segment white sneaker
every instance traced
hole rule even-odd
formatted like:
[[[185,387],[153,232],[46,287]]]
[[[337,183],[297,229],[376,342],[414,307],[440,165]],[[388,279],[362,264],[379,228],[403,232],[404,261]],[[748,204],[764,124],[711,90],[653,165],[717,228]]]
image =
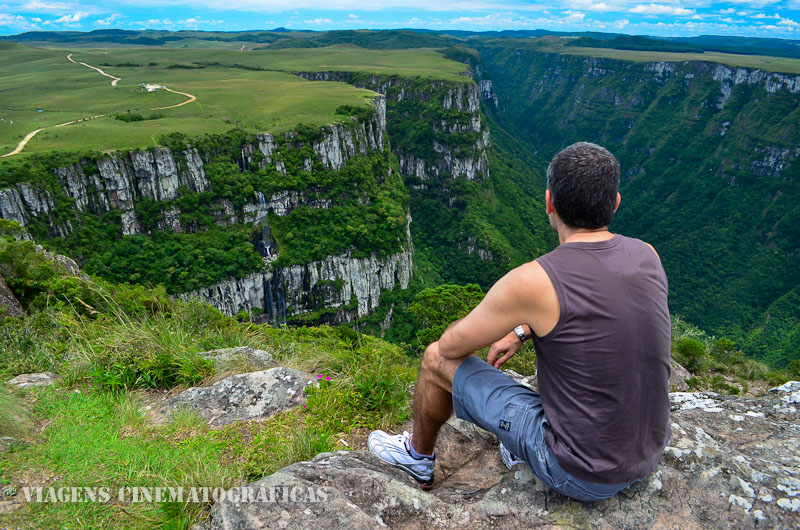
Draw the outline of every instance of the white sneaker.
[[[501,441],[500,448],[501,458],[508,469],[511,469],[514,465],[525,462],[524,460],[514,455],[506,448]]]
[[[418,459],[412,456],[409,447],[411,435],[405,431],[399,435],[390,435],[380,430],[372,431],[368,438],[368,446],[370,451],[384,461],[403,470],[420,483],[423,490],[432,489],[434,480],[435,457]]]

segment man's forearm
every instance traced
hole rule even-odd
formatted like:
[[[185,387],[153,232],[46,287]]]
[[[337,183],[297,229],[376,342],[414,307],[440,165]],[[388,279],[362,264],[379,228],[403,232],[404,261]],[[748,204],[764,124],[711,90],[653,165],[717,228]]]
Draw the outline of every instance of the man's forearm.
[[[464,319],[459,319],[450,323],[440,337],[438,342],[440,355],[446,358],[457,358],[464,357],[470,354],[472,352],[461,352],[456,350],[456,347],[458,339],[453,335],[455,334],[454,327]]]

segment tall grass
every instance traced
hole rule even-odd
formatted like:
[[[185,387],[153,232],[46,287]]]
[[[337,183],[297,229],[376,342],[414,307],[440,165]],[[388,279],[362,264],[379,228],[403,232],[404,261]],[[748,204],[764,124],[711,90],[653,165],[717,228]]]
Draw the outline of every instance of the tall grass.
[[[328,327],[281,329],[239,322],[202,303],[173,301],[162,290],[109,284],[101,280],[65,276],[38,261],[27,262],[17,253],[11,259],[31,268],[15,278],[29,316],[23,319],[6,319],[0,335],[0,375],[9,377],[21,372],[51,370],[64,376],[59,384],[36,392],[33,417],[45,430],[33,443],[0,458],[0,481],[21,486],[27,476],[49,477],[47,485],[109,487],[113,492],[124,486],[228,487],[245,484],[292,463],[335,448],[339,439],[355,429],[396,426],[410,416],[409,389],[415,378],[417,362],[409,359],[396,345],[346,329]],[[243,346],[269,350],[280,364],[320,375],[319,386],[309,389],[307,405],[259,422],[240,422],[212,430],[195,412],[178,411],[165,426],[148,422],[141,397],[154,387],[174,392],[189,384],[208,384],[228,374],[255,368],[246,358],[219,365],[198,355],[205,350]],[[3,521],[14,527],[65,528],[80,524],[88,528],[188,528],[208,513],[209,503],[107,503],[29,503]],[[0,432],[22,433],[21,397],[0,388]]]

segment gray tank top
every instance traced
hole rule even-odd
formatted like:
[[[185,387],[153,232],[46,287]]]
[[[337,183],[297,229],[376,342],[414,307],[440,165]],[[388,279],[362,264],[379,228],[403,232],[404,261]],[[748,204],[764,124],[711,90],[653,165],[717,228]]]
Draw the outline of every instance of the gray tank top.
[[[641,241],[616,234],[608,241],[565,243],[538,259],[554,285],[560,306],[560,317],[555,327],[544,337],[532,337],[537,353],[538,384],[548,424],[546,440],[564,469],[578,478],[597,483],[616,484],[644,477],[653,471],[670,436],[668,388],[671,328],[667,300],[667,279],[661,263],[651,248]]]

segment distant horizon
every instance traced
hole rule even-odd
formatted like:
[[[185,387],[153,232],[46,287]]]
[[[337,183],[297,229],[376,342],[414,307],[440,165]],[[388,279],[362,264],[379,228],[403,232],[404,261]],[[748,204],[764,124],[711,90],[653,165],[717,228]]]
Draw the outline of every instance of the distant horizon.
[[[31,31],[90,31],[100,29],[142,30],[263,31],[281,27],[294,31],[369,30],[407,29],[439,31],[495,31],[538,30],[572,32],[588,31],[659,37],[688,37],[708,35],[793,39],[800,39],[800,0],[701,0],[690,5],[677,0],[634,1],[628,0],[578,0],[533,2],[520,0],[491,0],[484,2],[469,0],[444,0],[434,3],[417,0],[374,0],[362,3],[356,0],[228,0],[223,10],[210,0],[184,1],[153,0],[85,2],[81,0],[12,0],[0,4],[0,35],[8,36]]]
[[[650,34],[635,34],[622,31],[574,30],[554,30],[545,28],[478,30],[444,29],[437,29],[418,27],[378,28],[352,28],[332,29],[288,28],[281,26],[270,28],[228,30],[214,29],[188,29],[138,28],[112,27],[81,30],[70,29],[60,30],[51,29],[37,30],[32,30],[11,34],[4,34],[0,31],[0,37],[11,37],[33,33],[88,33],[101,31],[166,32],[231,33],[229,34],[244,33],[275,32],[298,33],[322,33],[336,31],[402,31],[443,33],[460,32],[477,33],[530,32],[540,32],[571,34],[585,33],[590,34],[597,34],[618,35],[632,37],[663,38],[722,37],[772,39],[800,42],[800,34],[794,38],[769,36],[759,37],[744,35],[733,35],[706,33],[696,35],[674,36],[665,36]]]

